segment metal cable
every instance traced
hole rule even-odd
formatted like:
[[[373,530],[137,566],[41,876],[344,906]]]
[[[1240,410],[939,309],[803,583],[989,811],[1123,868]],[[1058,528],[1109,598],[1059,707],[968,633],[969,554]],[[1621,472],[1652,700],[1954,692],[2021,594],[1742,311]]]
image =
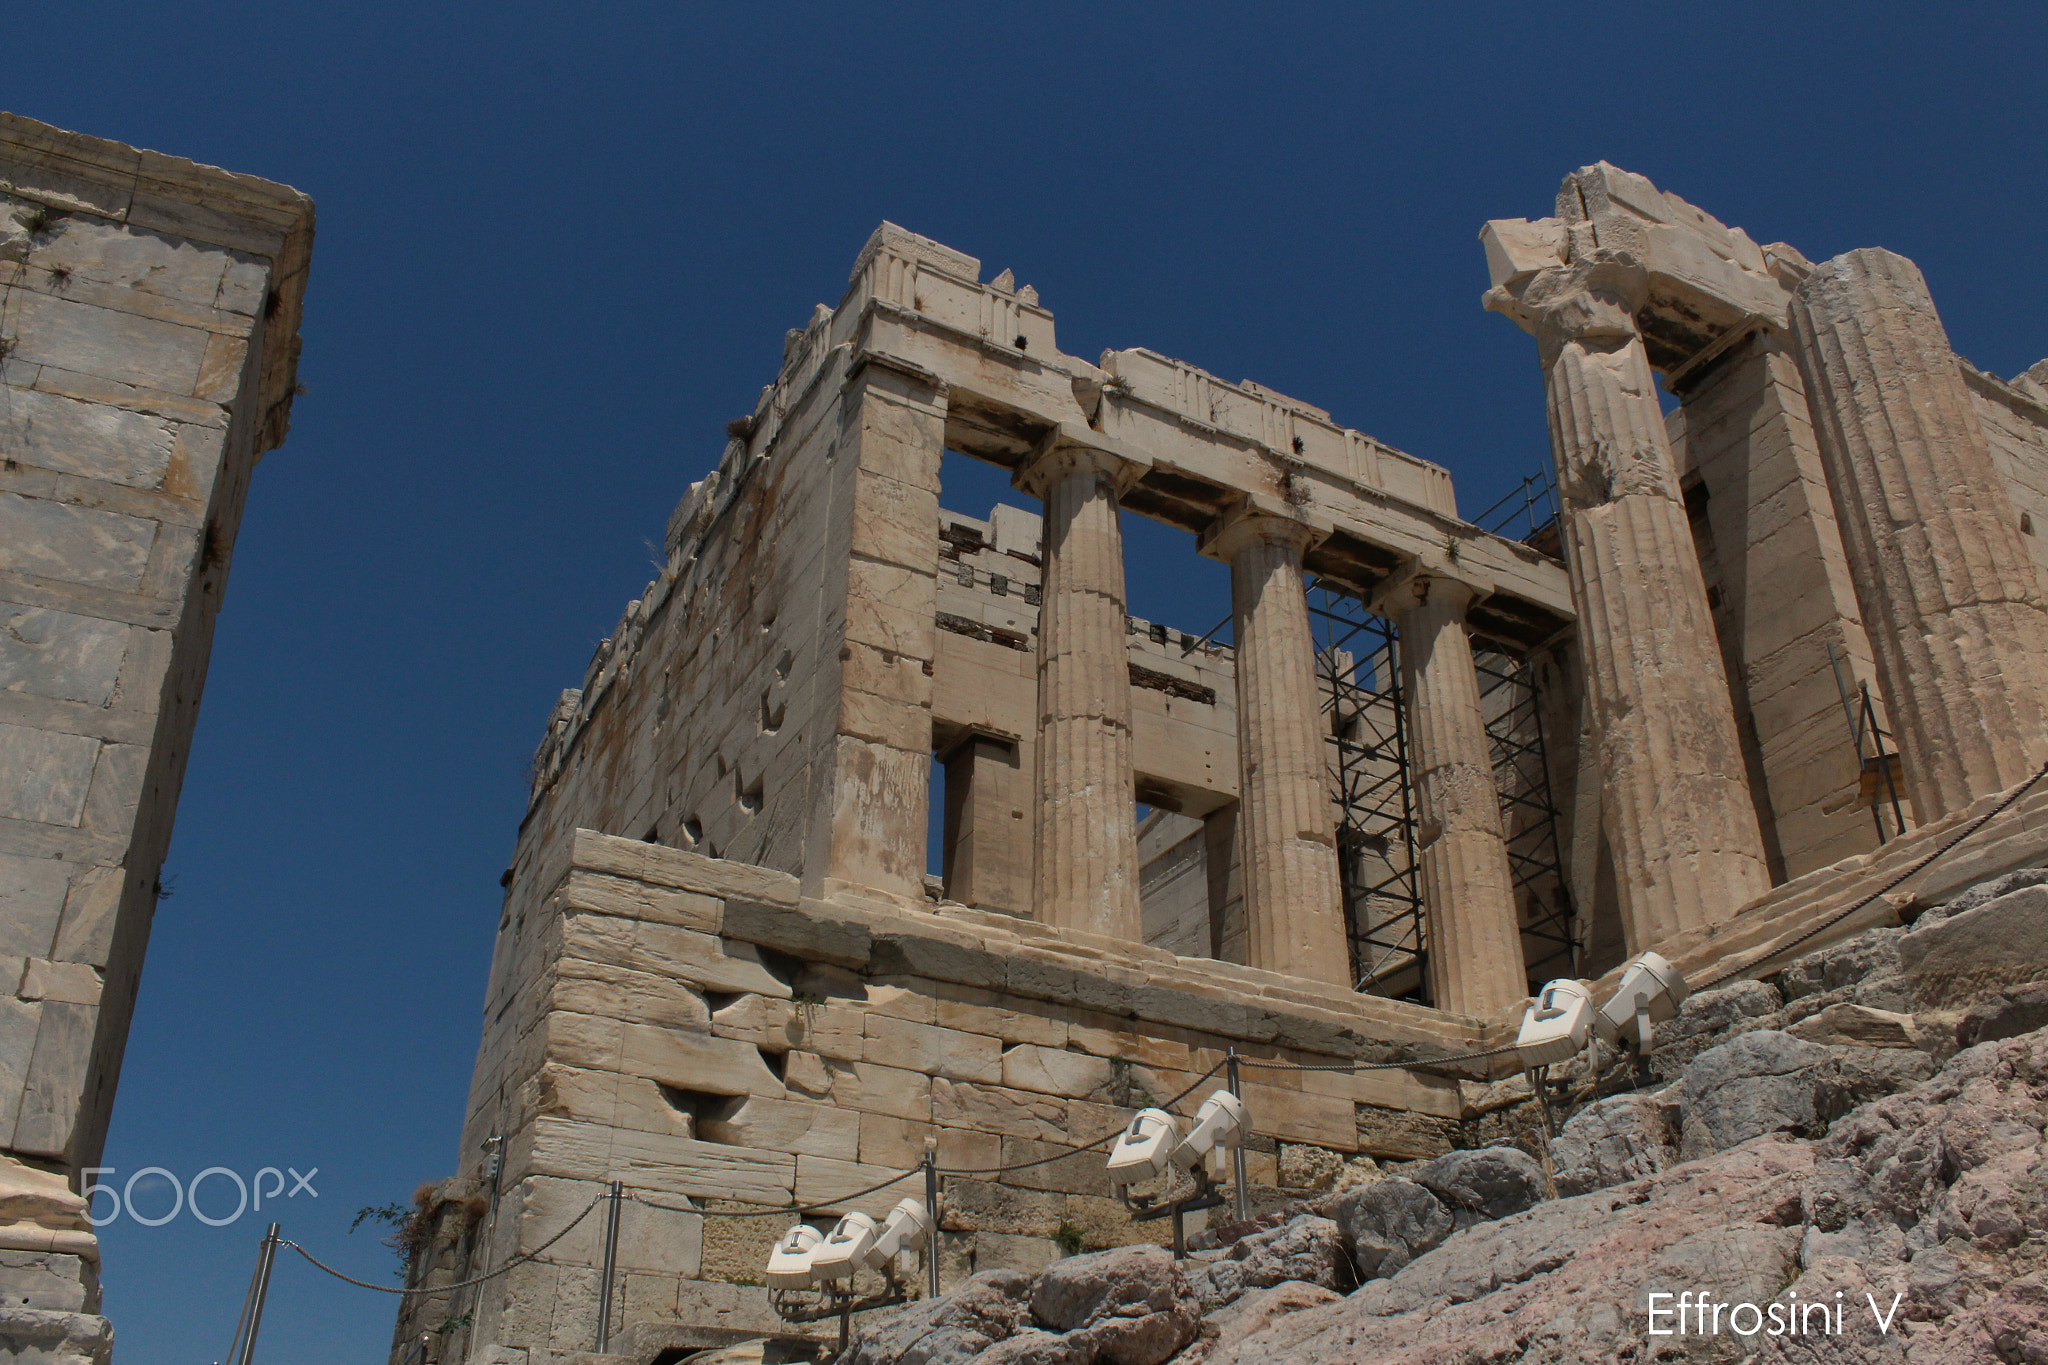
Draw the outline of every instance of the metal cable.
[[[1039,1167],[1093,1150],[1121,1135],[1126,1129],[1121,1126],[1085,1145],[1068,1149],[1047,1157],[995,1167],[963,1169],[939,1168],[938,1174],[965,1176],[996,1175]],[[1169,1108],[1185,1099],[1226,1065],[1226,1061],[1219,1061],[1176,1095],[1160,1104],[1149,1107]]]
[[[314,1266],[335,1277],[355,1286],[389,1294],[414,1296],[445,1293],[483,1283],[502,1275],[522,1264],[534,1259],[576,1226],[609,1195],[600,1195],[565,1226],[532,1250],[522,1254],[498,1269],[477,1277],[453,1284],[413,1289],[388,1287],[359,1280],[324,1264],[295,1242],[280,1238],[279,1244],[293,1249]]]
[[[1694,992],[1705,991],[1743,974],[1758,964],[1804,944],[1901,885],[1980,830],[2048,776],[2048,762],[2040,770],[1966,828],[1878,890],[1842,910],[1800,936],[1695,987]],[[1411,1070],[1487,1059],[1519,1051],[1513,1043],[1495,1048],[1399,1062],[1315,1064],[1238,1057],[1240,1068],[1305,1072],[1359,1073],[1390,1070]],[[487,1282],[536,1257],[580,1223],[606,1196],[599,1196],[568,1224],[531,1251],[486,1274],[453,1284],[417,1289],[392,1288],[362,1281],[331,1268],[289,1238],[279,1242],[293,1249],[318,1269],[357,1287],[398,1295],[445,1293]],[[636,1191],[629,1197],[648,1207],[709,1217],[741,1218],[802,1215],[820,1212],[900,1183],[921,1172],[912,1170],[820,1204],[742,1211],[685,1208],[648,1199]],[[1000,1175],[1050,1164],[1100,1148],[1125,1130],[1120,1127],[1084,1145],[1030,1161],[985,1168],[940,1168],[937,1174],[955,1176]],[[1219,1061],[1177,1094],[1156,1107],[1169,1108],[1183,1100],[1226,1065]]]
[[[797,1216],[824,1211],[851,1200],[861,1198],[921,1174],[921,1168],[916,1168],[873,1185],[818,1204],[735,1211],[679,1207],[645,1198],[636,1191],[629,1196],[646,1206],[674,1212],[695,1214],[706,1217],[741,1218],[780,1216]]]
[[[1390,1070],[1412,1070],[1485,1059],[1517,1052],[1517,1045],[1508,1044],[1491,1049],[1397,1062],[1370,1063],[1308,1064],[1274,1060],[1258,1060],[1239,1056],[1239,1066],[1245,1068],[1310,1072],[1333,1072],[1354,1073]]]
[[[2034,775],[1959,833],[1915,864],[1899,874],[1883,887],[1828,918],[1818,925],[1786,943],[1770,947],[1767,951],[1691,989],[1695,993],[1706,991],[1743,975],[1763,963],[1788,952],[1817,937],[1856,912],[1875,902],[1949,852],[2011,806],[2044,778],[2048,776],[2048,764],[2044,764]]]

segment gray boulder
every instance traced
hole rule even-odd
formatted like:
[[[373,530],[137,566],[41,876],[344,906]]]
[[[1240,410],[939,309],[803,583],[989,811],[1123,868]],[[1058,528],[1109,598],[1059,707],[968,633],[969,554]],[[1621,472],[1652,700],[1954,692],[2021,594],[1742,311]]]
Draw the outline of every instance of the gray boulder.
[[[1777,989],[1761,981],[1741,980],[1721,989],[1702,992],[1687,999],[1676,1018],[1657,1026],[1651,1060],[1656,1075],[1673,1079],[1697,1054],[1725,1040],[1731,1031],[1753,1028],[1782,1008],[1784,1001]]]
[[[1454,1229],[1451,1212],[1426,1188],[1408,1179],[1391,1178],[1343,1195],[1326,1203],[1335,1217],[1343,1244],[1349,1248],[1360,1281],[1392,1274],[1442,1243]]]
[[[1989,1000],[1970,1009],[1956,1025],[1956,1040],[1959,1048],[1972,1047],[1980,1043],[2014,1037],[2048,1027],[2048,981],[2035,981],[2005,989]]]
[[[1974,909],[2018,890],[2048,884],[2048,866],[2021,869],[1972,886],[1944,902],[1925,910],[1915,923],[1917,927]]]
[[[1931,1056],[1916,1049],[1864,1046],[1840,1046],[1827,1049],[1833,1055],[1813,1072],[1815,1114],[1819,1122],[1824,1125],[1868,1102],[1899,1092],[1929,1078],[1939,1069]]]
[[[1093,1358],[1093,1345],[1080,1336],[1048,1332],[1033,1327],[1025,1327],[974,1357],[973,1365],[1089,1365]]]
[[[1192,1288],[1206,1315],[1249,1292],[1289,1282],[1301,1282],[1335,1290],[1344,1283],[1343,1247],[1337,1222],[1325,1217],[1302,1214],[1279,1228],[1242,1238],[1230,1246],[1226,1258],[1213,1262],[1189,1277]]]
[[[2028,886],[1929,923],[1925,917],[1898,942],[1903,972],[1919,1009],[1963,1008],[1993,999],[2003,988],[2048,978],[2048,885]]]
[[[1622,1094],[1600,1100],[1580,1111],[1562,1126],[1552,1146],[1556,1188],[1560,1198],[1583,1194],[1653,1175],[1677,1163],[1679,1107],[1674,1103],[1645,1094]]]
[[[950,1293],[908,1306],[899,1313],[862,1328],[854,1337],[838,1365],[962,1365],[1013,1334],[1028,1321],[1031,1278],[1019,1271],[992,1270],[973,1275]]]
[[[1768,1133],[1816,1134],[1822,1122],[1815,1105],[1815,1084],[1810,1070],[1831,1059],[1829,1050],[1776,1030],[1758,1030],[1704,1052],[1687,1066],[1679,1082],[1682,1113],[1680,1157],[1688,1162]]]
[[[1314,1284],[1290,1281],[1247,1294],[1209,1319],[1208,1324],[1217,1334],[1208,1351],[1228,1350],[1246,1338],[1264,1330],[1281,1317],[1341,1301],[1340,1295],[1332,1289]],[[1192,1365],[1203,1346],[1198,1345],[1174,1363],[1188,1361]]]
[[[1901,971],[1898,942],[1905,930],[1895,927],[1878,927],[1794,960],[1777,978],[1785,1000],[1789,1002],[1812,996],[1851,990],[1864,983],[1898,976]]]
[[[1053,1264],[1041,1275],[1030,1295],[1030,1314],[1038,1325],[1048,1330],[1073,1334],[1092,1352],[1091,1358],[1115,1365],[1159,1365],[1195,1338],[1201,1313],[1188,1281],[1166,1249],[1150,1245],[1126,1247],[1068,1258]]]
[[[1449,1152],[1413,1172],[1413,1180],[1433,1193],[1451,1212],[1455,1226],[1464,1227],[1477,1223],[1496,1220],[1529,1208],[1544,1198],[1544,1183],[1540,1164],[1526,1153],[1513,1147],[1493,1147]]]

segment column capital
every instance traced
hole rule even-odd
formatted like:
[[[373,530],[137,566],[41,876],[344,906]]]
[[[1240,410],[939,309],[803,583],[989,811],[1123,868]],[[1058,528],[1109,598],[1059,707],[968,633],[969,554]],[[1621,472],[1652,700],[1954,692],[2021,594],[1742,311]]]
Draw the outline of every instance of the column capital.
[[[1405,615],[1424,606],[1447,608],[1461,619],[1470,608],[1490,594],[1475,584],[1425,568],[1418,568],[1399,575],[1383,584],[1368,604],[1369,609],[1378,614],[1393,617],[1397,622]]]
[[[1640,339],[1635,316],[1648,297],[1650,271],[1633,252],[1614,249],[1596,249],[1564,264],[1539,270],[1522,279],[1489,289],[1482,299],[1485,307],[1510,318],[1537,339],[1542,363],[1547,369],[1570,342],[1617,343]]]
[[[1013,471],[1013,487],[1044,500],[1050,483],[1072,474],[1091,473],[1106,477],[1119,500],[1143,475],[1149,467],[1114,448],[1110,439],[1092,432],[1081,433],[1062,423]]]
[[[1198,535],[1198,551],[1204,554],[1227,562],[1248,546],[1260,541],[1288,544],[1298,553],[1321,541],[1327,534],[1295,518],[1244,501],[1224,514]]]

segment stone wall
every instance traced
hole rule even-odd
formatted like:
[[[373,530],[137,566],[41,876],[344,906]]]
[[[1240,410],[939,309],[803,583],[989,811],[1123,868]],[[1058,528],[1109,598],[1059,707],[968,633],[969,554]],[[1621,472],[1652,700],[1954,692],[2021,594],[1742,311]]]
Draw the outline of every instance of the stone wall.
[[[1774,881],[1782,881],[1875,846],[1876,832],[1865,801],[1858,801],[1861,772],[1839,688],[1876,681],[1797,369],[1782,337],[1764,329],[1731,346],[1717,362],[1687,375],[1681,407],[1668,418],[1686,487],[1696,549],[1707,584]]]
[[[791,875],[580,830],[567,869],[540,904],[493,1015],[465,1147],[506,1136],[505,1196],[490,1245],[449,1247],[415,1267],[417,1283],[456,1279],[467,1264],[496,1266],[554,1233],[617,1178],[648,1200],[683,1208],[757,1210],[805,1203],[883,1215],[915,1182],[849,1201],[840,1196],[910,1170],[934,1137],[941,1166],[975,1170],[1051,1156],[1117,1130],[1138,1107],[1177,1095],[1236,1046],[1245,1056],[1311,1062],[1459,1052],[1500,1040],[1506,1028],[1245,968],[1072,933],[950,903],[923,912],[850,895],[810,900]],[[1457,1074],[1247,1072],[1244,1092],[1258,1122],[1251,1179],[1275,1198],[1288,1148],[1313,1148],[1327,1157],[1291,1159],[1290,1170],[1317,1171],[1347,1158],[1433,1155],[1456,1142],[1466,1103]],[[706,1219],[638,1203],[628,1207],[616,1321],[770,1330],[778,1323],[758,1282],[768,1245],[790,1219]],[[1064,1237],[1095,1247],[1167,1236],[1164,1224],[1134,1225],[1111,1196],[1099,1151],[1007,1176],[949,1178],[942,1210],[945,1264],[959,1270],[1044,1263]],[[476,1341],[528,1351],[533,1364],[592,1346],[596,1213],[568,1238],[482,1291],[474,1306]],[[436,1323],[437,1300],[400,1321],[399,1341]],[[1222,1080],[1214,1077],[1174,1107],[1189,1114]],[[449,1187],[448,1200],[472,1196],[474,1180]]]
[[[256,460],[284,439],[296,380],[297,328],[312,233],[311,201],[284,187],[0,114],[0,674],[0,968],[9,984],[0,1015],[0,1177],[12,1191],[0,1247],[48,1251],[51,1231],[85,1232],[81,1216],[36,1184],[43,1175],[69,1179],[99,1161],[231,554]],[[97,1252],[57,1254],[48,1273],[74,1286]],[[62,1311],[95,1313],[98,1292],[89,1275]]]
[[[2015,509],[2025,518],[2021,529],[2024,541],[2048,588],[2048,384],[2032,381],[2025,374],[2009,384],[1964,363],[1964,372],[1994,464],[2004,478],[2006,490]],[[2036,365],[2029,375],[2048,370],[2048,365]]]

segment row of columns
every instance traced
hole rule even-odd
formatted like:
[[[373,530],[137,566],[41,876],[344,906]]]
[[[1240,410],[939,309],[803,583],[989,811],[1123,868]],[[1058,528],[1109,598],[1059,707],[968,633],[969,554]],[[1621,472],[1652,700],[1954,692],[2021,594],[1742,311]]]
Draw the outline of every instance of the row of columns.
[[[1595,247],[1504,286],[1487,299],[1535,336],[1542,364],[1587,698],[1588,740],[1597,749],[1602,827],[1612,851],[1629,951],[1726,920],[1770,887],[1761,833],[1740,750],[1732,702],[1653,377],[1636,319],[1649,293],[1649,272],[1630,251]],[[1920,274],[1910,261],[1884,250],[1856,250],[1819,266],[1793,291],[1788,322],[1858,602],[1894,727],[1917,819],[1930,822],[2026,779],[2048,759],[2048,604],[1955,357]]]
[[[1131,941],[1142,939],[1134,817],[1132,737],[1119,496],[1140,471],[1110,451],[1055,442],[1020,469],[1016,484],[1044,501],[1045,533],[1039,632],[1036,901],[1038,918],[1054,925]],[[1231,565],[1235,631],[1243,884],[1249,964],[1334,985],[1350,985],[1350,957],[1325,769],[1325,727],[1302,570],[1311,531],[1290,518],[1249,509],[1227,519],[1204,538],[1203,550]],[[1526,994],[1520,936],[1472,655],[1463,624],[1473,590],[1450,580],[1418,576],[1377,605],[1399,623],[1421,828],[1418,856],[1432,933],[1431,982],[1440,1007],[1481,1016],[1512,1004]]]

